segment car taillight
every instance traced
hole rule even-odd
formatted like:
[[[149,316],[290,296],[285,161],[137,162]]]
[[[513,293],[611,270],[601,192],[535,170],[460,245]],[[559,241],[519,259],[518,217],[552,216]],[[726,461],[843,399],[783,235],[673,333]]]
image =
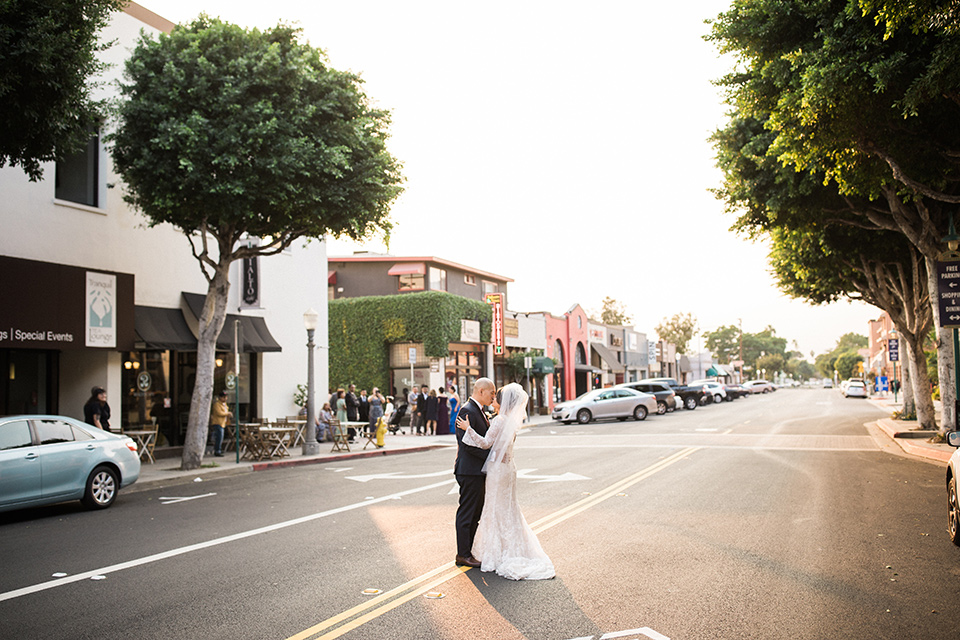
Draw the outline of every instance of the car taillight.
[[[127,438],[126,442],[125,443],[128,449],[132,451],[134,454],[138,453],[138,450],[137,443],[132,440],[133,439]]]

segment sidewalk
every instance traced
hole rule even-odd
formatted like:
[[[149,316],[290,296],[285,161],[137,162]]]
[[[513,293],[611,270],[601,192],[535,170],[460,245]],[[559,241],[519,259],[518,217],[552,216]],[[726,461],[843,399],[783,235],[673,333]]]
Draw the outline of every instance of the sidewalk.
[[[320,453],[313,456],[303,456],[301,446],[291,447],[290,456],[282,459],[257,461],[242,460],[237,464],[235,451],[227,451],[223,457],[204,456],[203,467],[189,471],[180,470],[181,458],[162,458],[153,463],[145,462],[141,465],[141,473],[138,481],[123,491],[127,493],[193,482],[201,482],[206,479],[301,465],[331,463],[380,456],[420,452],[440,448],[454,449],[457,444],[454,434],[434,435],[411,435],[407,426],[405,434],[386,434],[385,447],[378,449],[371,445],[362,450],[367,438],[358,437],[356,443],[350,445],[350,452],[332,452],[332,442],[320,442]],[[550,423],[550,416],[532,416],[528,424]],[[451,453],[451,475],[453,467],[453,453]]]
[[[955,449],[947,444],[930,442],[936,431],[920,430],[917,421],[904,421],[891,419],[889,415],[902,408],[902,404],[893,402],[891,398],[879,397],[872,397],[868,400],[877,407],[888,413],[887,417],[876,420],[877,426],[901,448],[905,453],[923,458],[927,460],[939,463],[946,463],[954,453]],[[939,415],[939,406],[936,413]]]

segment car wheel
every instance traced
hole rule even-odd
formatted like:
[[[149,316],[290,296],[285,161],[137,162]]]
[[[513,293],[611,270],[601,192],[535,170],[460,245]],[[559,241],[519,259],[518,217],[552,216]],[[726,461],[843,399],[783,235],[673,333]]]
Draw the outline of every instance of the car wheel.
[[[714,402],[718,404],[722,402],[723,401],[723,397],[718,394],[714,395]]]
[[[951,540],[955,545],[960,546],[960,505],[958,505],[957,487],[956,478],[952,477],[948,485],[948,530]]]
[[[697,399],[693,396],[688,396],[683,399],[684,408],[688,410],[693,410],[697,408]]]
[[[87,479],[85,492],[82,501],[87,508],[94,509],[104,509],[110,506],[116,498],[119,485],[119,479],[117,473],[107,466],[97,466]]]
[[[701,396],[699,400],[700,407],[701,406],[706,406],[707,404],[712,402],[712,397],[710,396]]]
[[[659,415],[663,415],[667,413],[668,412],[668,408],[665,402],[658,402],[657,405],[657,414]]]
[[[732,394],[728,394],[726,398],[724,399],[728,402],[732,402],[735,398],[736,397]]]
[[[647,408],[643,405],[638,405],[633,412],[633,418],[638,421],[645,420],[648,414]]]
[[[577,421],[581,424],[586,424],[590,422],[592,418],[590,411],[586,409],[581,409],[577,414]]]

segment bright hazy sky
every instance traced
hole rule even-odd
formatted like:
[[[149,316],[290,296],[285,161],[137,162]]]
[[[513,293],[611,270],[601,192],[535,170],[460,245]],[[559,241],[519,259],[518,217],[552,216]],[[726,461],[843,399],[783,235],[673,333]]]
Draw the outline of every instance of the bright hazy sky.
[[[657,323],[678,312],[694,314],[704,331],[741,321],[745,332],[758,332],[768,325],[807,355],[831,349],[840,335],[850,331],[866,335],[867,321],[881,312],[861,303],[814,307],[781,295],[768,272],[765,248],[728,232],[733,220],[709,191],[721,182],[707,137],[723,123],[724,108],[713,81],[730,67],[702,37],[710,28],[703,22],[726,10],[728,0],[565,2],[323,1],[138,0],[143,6],[175,22],[189,22],[202,12],[248,27],[271,27],[282,21],[300,24],[309,43],[325,50],[333,67],[359,73],[373,102],[392,112],[390,151],[404,164],[405,192],[394,204],[390,254],[432,255],[511,278],[508,303],[512,311],[549,311],[559,315],[578,302],[587,310],[599,310],[605,295],[623,302],[638,328],[653,339]],[[348,255],[356,250],[386,251],[381,239],[361,246],[331,241],[328,256]]]

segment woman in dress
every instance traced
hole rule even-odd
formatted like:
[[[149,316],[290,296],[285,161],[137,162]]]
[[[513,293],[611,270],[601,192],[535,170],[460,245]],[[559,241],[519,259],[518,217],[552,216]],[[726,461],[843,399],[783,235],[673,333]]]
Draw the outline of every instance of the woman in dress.
[[[344,388],[338,388],[337,393],[336,409],[337,413],[337,419],[340,423],[342,425],[348,421],[348,417],[346,405],[346,396]]]
[[[448,399],[445,393],[445,387],[440,387],[437,393],[438,405],[436,429],[436,434],[444,434],[449,433],[449,410]]]
[[[427,398],[425,414],[425,430],[424,435],[435,435],[438,413],[438,400],[436,391],[431,389]]]
[[[376,432],[378,420],[384,415],[383,404],[384,406],[384,398],[380,393],[378,388],[374,387],[371,395],[368,400],[369,407],[368,414],[369,422],[368,429],[371,433]]]
[[[317,422],[317,434],[316,438],[318,442],[322,442],[328,439],[332,441],[332,435],[331,422],[333,418],[333,413],[329,403],[325,402],[319,414]]]
[[[455,424],[459,408],[459,399],[457,395],[457,391],[455,386],[450,386],[449,389],[449,396],[448,396],[450,408],[449,433],[455,433]]]
[[[470,427],[468,421],[461,418],[457,420],[456,427],[465,430],[463,441],[473,446],[490,450],[484,469],[486,476],[485,492],[486,496],[473,547],[473,556],[481,562],[481,571],[494,571],[502,577],[514,580],[548,579],[555,577],[555,568],[521,513],[517,498],[516,482],[517,472],[513,457],[513,451],[516,435],[525,416],[528,396],[520,385],[512,383],[498,391],[496,403],[499,414],[493,419],[485,436],[481,437]]]

